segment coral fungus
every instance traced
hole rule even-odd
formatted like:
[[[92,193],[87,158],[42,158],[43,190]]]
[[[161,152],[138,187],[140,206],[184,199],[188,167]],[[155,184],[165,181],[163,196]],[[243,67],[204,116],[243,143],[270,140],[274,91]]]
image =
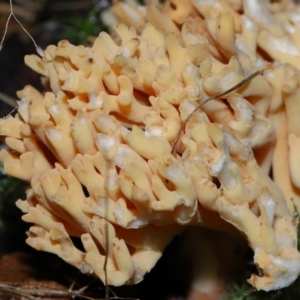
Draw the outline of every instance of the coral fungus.
[[[255,0],[235,1],[216,0],[210,1],[193,0],[183,1],[169,0],[162,4],[134,5],[121,2],[114,5],[111,11],[122,23],[114,25],[112,36],[102,31],[91,46],[74,46],[65,40],[47,47],[43,59],[33,54],[25,58],[26,64],[43,76],[45,92],[41,93],[29,85],[17,93],[20,99],[17,116],[0,120],[0,134],[10,150],[1,150],[0,157],[7,173],[29,182],[26,200],[18,200],[17,205],[24,213],[23,220],[35,224],[29,229],[27,243],[38,250],[48,251],[56,254],[85,273],[94,274],[104,281],[105,277],[103,266],[107,254],[107,283],[117,286],[141,281],[159,259],[165,246],[190,223],[222,230],[236,230],[243,234],[254,251],[254,261],[261,271],[260,276],[253,274],[249,281],[256,289],[271,290],[288,286],[296,279],[300,271],[300,255],[297,250],[297,230],[293,221],[294,204],[300,208],[299,154],[300,148],[300,102],[299,71],[300,65],[299,18],[295,18],[296,5],[289,1],[276,2]],[[225,92],[255,72],[263,69],[262,73],[232,92],[211,100],[190,115],[206,99]],[[80,237],[85,251],[77,250],[70,237]],[[179,131],[181,133],[175,153],[170,153]],[[273,177],[268,176],[272,167]]]

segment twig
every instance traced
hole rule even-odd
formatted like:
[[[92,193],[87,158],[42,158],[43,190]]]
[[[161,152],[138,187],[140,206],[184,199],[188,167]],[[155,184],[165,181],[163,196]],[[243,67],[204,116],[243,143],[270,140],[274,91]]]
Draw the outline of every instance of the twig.
[[[106,219],[105,228],[105,248],[106,246],[105,253],[105,258],[103,267],[105,279],[104,285],[105,283],[105,300],[108,300],[109,298],[109,290],[107,276],[107,267],[109,252],[109,240],[108,233],[109,235],[108,224],[108,205],[106,205],[105,208],[105,215]],[[107,174],[109,174],[108,170],[107,169]],[[106,202],[108,203],[108,198]],[[107,177],[108,179],[108,176]]]
[[[4,119],[6,119],[14,113],[18,108],[18,106],[16,106],[9,114],[4,117]],[[1,135],[0,134],[0,136],[1,136]]]
[[[10,0],[10,13],[7,20],[3,37],[0,44],[0,51],[1,51],[3,47],[3,43],[6,35],[7,33],[9,21],[12,16],[21,27],[24,31],[27,34],[34,44],[37,52],[41,57],[43,57],[45,56],[44,52],[40,46],[38,46],[33,38],[29,33],[24,27],[15,15],[13,10],[12,1],[13,0]]]
[[[0,282],[0,296],[4,294],[8,294],[18,296],[22,296],[22,299],[35,300],[41,300],[43,297],[48,298],[52,298],[54,299],[60,297],[72,297],[72,299],[78,298],[86,300],[107,300],[105,299],[114,300],[139,300],[135,298],[127,298],[119,297],[114,294],[114,297],[96,298],[87,296],[82,294],[86,287],[74,291],[70,290],[65,291],[39,287],[38,289],[32,288],[27,289],[23,287],[21,288],[17,285],[21,285],[21,283],[8,284],[4,282]]]

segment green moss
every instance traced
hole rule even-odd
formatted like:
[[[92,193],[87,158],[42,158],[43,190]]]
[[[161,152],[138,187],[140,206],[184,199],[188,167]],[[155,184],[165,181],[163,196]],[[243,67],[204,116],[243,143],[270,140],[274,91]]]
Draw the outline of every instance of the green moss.
[[[226,294],[222,300],[265,300],[263,299],[270,300],[291,300],[300,299],[300,278],[298,278],[290,287],[284,288],[280,290],[268,292],[263,291],[259,291],[259,292],[255,290],[247,283],[245,278],[244,283],[238,284],[240,283],[233,282],[228,285],[228,289]]]
[[[15,206],[15,201],[21,198],[25,199],[25,190],[28,183],[25,182],[13,177],[6,174],[3,169],[3,165],[0,161],[0,232],[5,232],[3,231],[10,232],[18,230],[18,224],[22,224],[21,217],[21,213],[19,209]]]
[[[77,45],[80,44],[84,44],[88,43],[88,37],[93,36],[98,36],[101,31],[105,31],[107,28],[103,23],[100,18],[100,11],[96,6],[89,10],[88,14],[75,14],[64,18],[59,21],[60,25],[63,30],[61,37],[63,39],[67,39],[72,43]]]

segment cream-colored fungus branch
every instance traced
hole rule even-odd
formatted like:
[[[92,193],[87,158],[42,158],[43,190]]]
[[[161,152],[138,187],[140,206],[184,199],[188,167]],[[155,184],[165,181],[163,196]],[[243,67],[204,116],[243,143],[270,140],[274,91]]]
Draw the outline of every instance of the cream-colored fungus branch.
[[[297,229],[293,221],[294,204],[300,206],[299,158],[300,136],[299,106],[300,88],[299,84],[300,48],[299,40],[300,24],[294,13],[300,8],[291,1],[246,1],[220,0],[208,1],[194,0],[184,1],[170,0],[160,4],[152,2],[146,6],[123,2],[117,2],[106,16],[107,21],[119,19],[122,23],[111,25],[112,34],[101,32],[91,46],[74,46],[65,40],[45,48],[43,57],[32,55],[25,57],[25,63],[43,77],[45,90],[42,94],[29,85],[19,92],[18,113],[0,121],[0,136],[9,148],[0,152],[0,157],[6,172],[28,182],[27,200],[17,200],[17,206],[24,212],[23,220],[35,224],[29,229],[27,243],[36,249],[54,253],[85,273],[92,274],[112,285],[134,284],[142,280],[159,259],[166,245],[188,225],[197,225],[217,229],[223,238],[223,231],[239,233],[244,236],[254,252],[254,262],[261,271],[261,275],[253,274],[249,280],[255,289],[268,291],[285,287],[294,282],[300,272],[300,255],[297,249]],[[216,267],[211,273],[209,286],[203,283],[200,274],[195,285],[201,295],[213,293],[223,284]],[[81,238],[84,251],[80,251],[73,245],[71,237]],[[107,246],[109,250],[105,261]]]

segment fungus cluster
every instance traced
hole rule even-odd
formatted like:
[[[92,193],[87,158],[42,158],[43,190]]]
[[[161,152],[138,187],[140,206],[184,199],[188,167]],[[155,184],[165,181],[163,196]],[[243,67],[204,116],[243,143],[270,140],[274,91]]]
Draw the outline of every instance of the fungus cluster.
[[[24,212],[23,221],[35,224],[29,229],[27,243],[36,249],[54,253],[84,273],[93,274],[105,281],[104,262],[107,254],[107,283],[115,286],[137,283],[153,267],[172,238],[190,224],[231,231],[235,228],[245,236],[254,252],[254,262],[261,271],[260,276],[252,274],[249,281],[256,289],[268,291],[290,285],[300,273],[300,255],[297,249],[297,230],[294,218],[294,204],[300,209],[300,39],[299,7],[291,1],[274,2],[253,0],[235,1],[231,0],[189,1],[169,0],[161,4],[152,3],[142,6],[118,2],[110,11],[119,22],[111,35],[102,31],[91,46],[74,46],[65,40],[47,47],[43,59],[35,55],[26,56],[25,63],[41,75],[45,90],[42,94],[30,85],[17,93],[20,99],[17,116],[0,120],[0,135],[9,148],[0,152],[0,158],[8,174],[29,182],[26,200],[17,200],[17,206]],[[227,95],[213,99],[193,112],[206,99],[224,92],[258,70],[264,69],[262,73]],[[84,251],[76,249],[70,237],[80,237]],[[181,133],[175,153],[171,151],[179,131]],[[193,113],[183,129],[182,124]]]

